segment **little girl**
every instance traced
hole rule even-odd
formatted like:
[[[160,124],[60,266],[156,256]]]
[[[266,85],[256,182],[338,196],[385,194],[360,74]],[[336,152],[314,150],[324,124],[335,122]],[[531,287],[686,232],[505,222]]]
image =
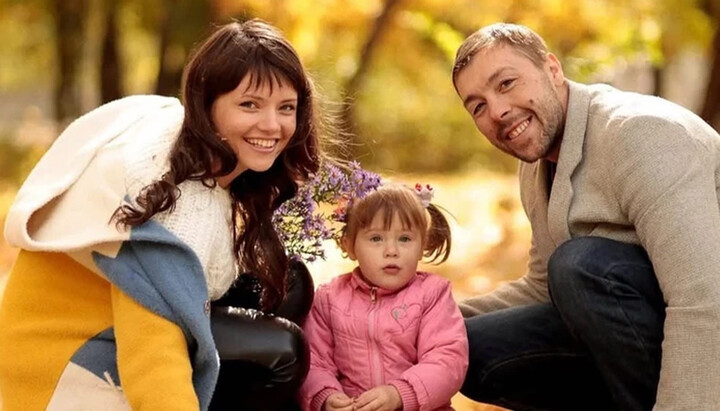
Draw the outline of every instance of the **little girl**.
[[[300,393],[303,410],[423,410],[452,409],[449,401],[462,385],[468,364],[468,345],[465,327],[459,310],[452,297],[450,282],[429,273],[417,271],[419,261],[425,256],[431,261],[448,259],[451,242],[449,225],[439,209],[429,203],[433,189],[417,185],[414,189],[398,185],[385,185],[348,205],[341,245],[349,257],[359,263],[357,268],[318,288],[312,308],[304,327],[311,351],[311,367]]]

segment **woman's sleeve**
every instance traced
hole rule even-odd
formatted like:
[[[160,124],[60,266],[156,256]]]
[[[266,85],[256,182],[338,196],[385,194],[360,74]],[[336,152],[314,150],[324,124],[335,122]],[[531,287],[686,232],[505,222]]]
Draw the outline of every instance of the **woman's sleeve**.
[[[174,323],[148,310],[132,299],[118,288],[113,286],[111,292],[115,336],[117,347],[117,362],[122,388],[133,410],[199,410],[199,403],[192,382],[192,369],[185,337],[181,329]]]

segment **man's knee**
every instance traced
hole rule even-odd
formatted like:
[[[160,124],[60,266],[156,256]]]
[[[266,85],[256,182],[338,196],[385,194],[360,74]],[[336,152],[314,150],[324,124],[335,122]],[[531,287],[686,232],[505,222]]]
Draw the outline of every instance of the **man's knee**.
[[[585,283],[593,277],[605,275],[603,267],[612,261],[612,255],[615,249],[628,245],[612,240],[599,237],[576,237],[562,244],[553,252],[548,262],[548,287],[553,301],[565,294],[570,293],[574,294],[580,291],[585,287]]]
[[[628,266],[636,267],[642,280],[648,275],[652,276],[651,280],[655,281],[651,263],[646,252],[641,246],[599,237],[576,237],[562,244],[552,254],[548,262],[548,284],[550,295],[554,302],[566,294],[574,295],[578,293],[589,292],[588,288],[597,285],[599,277],[605,280],[618,280],[622,282],[627,280],[625,273]]]

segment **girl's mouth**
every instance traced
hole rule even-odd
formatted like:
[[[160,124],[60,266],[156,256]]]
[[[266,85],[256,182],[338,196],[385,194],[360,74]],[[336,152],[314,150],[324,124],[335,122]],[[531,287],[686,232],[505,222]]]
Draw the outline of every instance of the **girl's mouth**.
[[[397,265],[393,264],[388,264],[390,265],[387,265],[382,268],[384,272],[393,273],[397,273],[400,269],[401,268]]]

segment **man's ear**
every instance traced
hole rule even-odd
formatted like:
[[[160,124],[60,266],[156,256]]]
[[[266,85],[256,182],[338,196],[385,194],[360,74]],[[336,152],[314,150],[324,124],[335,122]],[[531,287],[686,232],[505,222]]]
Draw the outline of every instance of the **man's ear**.
[[[551,53],[547,53],[547,59],[546,64],[553,83],[556,87],[564,84],[565,80],[564,74],[561,63],[555,55]]]
[[[341,246],[343,250],[352,261],[356,261],[356,257],[354,252],[353,245],[345,235],[341,239]]]

